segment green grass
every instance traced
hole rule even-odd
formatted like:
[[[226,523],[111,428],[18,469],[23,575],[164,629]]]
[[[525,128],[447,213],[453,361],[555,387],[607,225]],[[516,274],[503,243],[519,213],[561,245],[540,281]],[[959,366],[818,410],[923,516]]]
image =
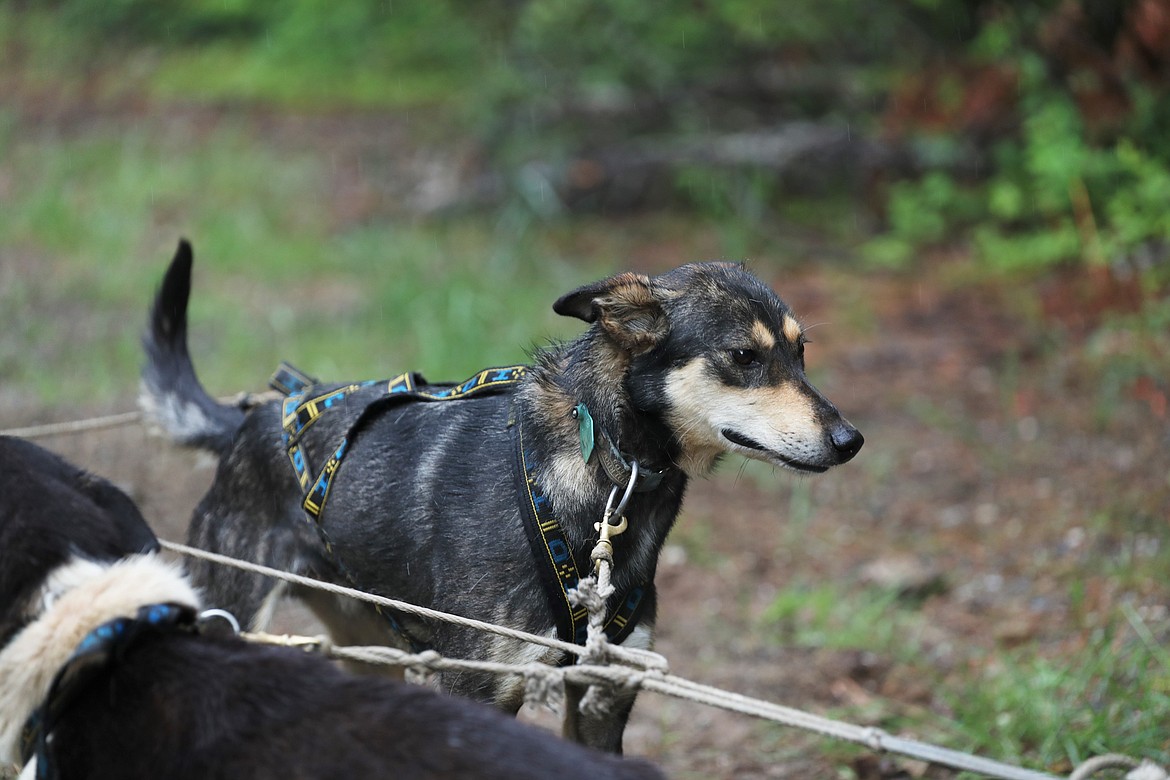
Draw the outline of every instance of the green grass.
[[[836,649],[872,648],[895,653],[898,661],[908,661],[917,655],[920,645],[916,637],[923,625],[920,617],[911,606],[900,601],[896,591],[883,588],[866,588],[849,591],[839,583],[831,582],[817,585],[794,584],[779,593],[762,617],[769,630],[777,631],[787,645]]]
[[[191,315],[192,349],[209,390],[223,394],[260,386],[277,360],[286,358],[323,377],[345,379],[420,370],[436,378],[458,379],[486,364],[524,360],[530,348],[580,329],[551,313],[550,302],[573,286],[610,270],[608,260],[583,264],[558,256],[557,241],[543,241],[521,221],[505,226],[488,218],[420,224],[383,223],[334,230],[328,223],[328,173],[316,158],[276,153],[248,128],[228,124],[202,137],[160,127],[98,129],[75,139],[8,132],[0,134],[0,176],[22,184],[6,193],[0,208],[0,246],[5,247],[4,285],[0,286],[0,375],[7,392],[39,405],[115,400],[134,392],[140,353],[137,343],[147,305],[180,236],[191,238],[197,255]]]
[[[984,659],[983,670],[961,688],[948,693],[955,727],[961,732],[961,745],[1009,761],[1066,771],[1091,756],[1119,752],[1165,764],[1170,757],[1170,738],[1164,725],[1170,720],[1170,654],[1152,635],[1143,620],[1125,604],[1109,624],[1091,634],[1079,652],[1058,662],[1021,650],[999,658]]]
[[[780,592],[763,618],[763,630],[773,631],[786,645],[873,652],[921,680],[929,681],[934,693],[930,708],[911,707],[877,697],[857,708],[844,707],[830,713],[843,719],[880,727],[1008,763],[1065,773],[1092,755],[1117,752],[1166,764],[1170,759],[1170,735],[1164,727],[1170,720],[1170,654],[1134,609],[1124,604],[1097,628],[1087,632],[1080,648],[1052,658],[1038,645],[990,652],[982,642],[957,648],[957,670],[948,673],[932,666],[924,637],[928,619],[912,602],[887,589],[830,584],[793,585]],[[860,752],[839,743],[825,743],[824,750],[847,757]]]

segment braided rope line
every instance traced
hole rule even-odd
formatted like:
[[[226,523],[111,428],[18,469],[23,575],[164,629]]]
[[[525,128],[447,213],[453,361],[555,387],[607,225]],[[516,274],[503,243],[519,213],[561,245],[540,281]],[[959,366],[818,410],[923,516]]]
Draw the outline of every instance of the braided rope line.
[[[141,411],[132,411],[57,423],[50,423],[5,429],[0,430],[0,436],[18,437],[30,440],[120,427],[136,423],[149,423]],[[258,393],[241,392],[235,395],[218,398],[219,403],[234,406],[246,410],[261,403],[282,397],[272,390]]]
[[[587,652],[586,648],[549,636],[538,635],[432,609],[320,580],[161,539],[160,546],[172,552],[263,575],[287,582],[351,598],[425,618],[434,619],[557,650],[580,657]],[[609,659],[643,668],[666,669],[669,663],[662,655],[645,650],[611,645],[605,649]]]
[[[128,425],[142,420],[142,412],[134,411],[80,420],[23,427],[0,430],[0,435],[30,439],[48,438],[53,436],[79,433],[94,430],[106,429]]]
[[[316,651],[334,659],[404,667],[420,675],[445,671],[474,671],[521,676],[526,682],[526,701],[550,705],[566,682],[595,689],[604,686],[641,689],[758,718],[886,752],[1003,780],[1060,780],[1058,776],[895,735],[878,728],[862,726],[739,694],[670,674],[666,659],[657,653],[608,644],[598,616],[594,630],[593,612],[602,613],[605,605],[598,586],[608,585],[608,562],[602,555],[596,578],[583,578],[584,591],[574,596],[591,606],[590,632],[599,631],[602,636],[584,647],[410,604],[162,540],[161,545],[168,550],[416,614],[572,653],[579,659],[573,666],[553,667],[538,662],[511,664],[490,661],[448,658],[430,650],[414,653],[387,646],[334,646],[327,637],[276,636],[253,632],[243,635],[252,640]],[[1132,768],[1127,780],[1169,780],[1165,771],[1152,762],[1111,755],[1087,760],[1070,776],[1074,780],[1086,780],[1103,769],[1121,767]],[[632,663],[633,667],[613,665],[613,661]],[[580,704],[589,707],[589,693]]]

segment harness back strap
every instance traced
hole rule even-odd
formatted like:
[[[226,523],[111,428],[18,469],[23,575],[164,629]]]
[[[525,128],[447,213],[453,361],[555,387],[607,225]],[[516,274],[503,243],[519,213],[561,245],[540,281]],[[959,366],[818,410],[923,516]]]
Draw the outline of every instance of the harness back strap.
[[[302,507],[315,526],[328,554],[353,586],[360,586],[335,553],[321,520],[334,479],[347,452],[363,428],[389,405],[409,401],[437,402],[460,400],[509,390],[522,380],[528,369],[523,365],[484,369],[463,382],[455,384],[430,384],[419,373],[405,373],[389,380],[364,382],[325,389],[312,387],[311,378],[284,363],[269,384],[280,392],[293,391],[282,405],[282,436],[291,465],[304,495]],[[557,623],[558,634],[562,640],[584,645],[587,635],[587,610],[569,606],[567,593],[578,585],[580,569],[548,499],[532,475],[532,459],[525,449],[519,423],[515,424],[517,462],[515,472],[526,534],[537,562],[548,562],[537,567]],[[303,442],[306,432],[326,411],[344,408],[362,410],[314,477]],[[612,600],[605,632],[613,642],[621,642],[638,623],[650,584],[634,587]],[[424,649],[388,611],[375,607],[416,651]]]
[[[527,371],[527,366],[520,365],[485,369],[460,384],[431,385],[418,373],[405,373],[385,382],[365,382],[340,388],[319,397],[297,403],[298,395],[285,400],[283,425],[290,457],[299,482],[305,493],[303,508],[314,520],[319,521],[335,475],[352,441],[368,421],[388,404],[409,400],[422,401],[455,401],[502,391],[519,383]],[[299,441],[304,432],[325,411],[368,389],[375,389],[374,395],[335,450],[322,467],[316,479],[309,485],[307,466]]]
[[[522,365],[486,369],[461,383],[430,384],[419,373],[405,373],[389,380],[373,380],[326,389],[314,386],[315,380],[286,363],[282,363],[268,384],[276,390],[289,394],[282,404],[282,439],[296,478],[303,494],[302,507],[315,529],[328,555],[338,570],[353,587],[361,589],[361,583],[336,552],[322,521],[323,511],[335,476],[354,439],[369,421],[389,405],[410,401],[437,401],[458,400],[507,390],[521,380],[528,368]],[[338,445],[330,451],[324,464],[314,478],[304,440],[307,430],[329,410],[360,410]],[[414,636],[391,610],[376,604],[372,607],[406,643],[416,653],[427,649],[427,645]]]

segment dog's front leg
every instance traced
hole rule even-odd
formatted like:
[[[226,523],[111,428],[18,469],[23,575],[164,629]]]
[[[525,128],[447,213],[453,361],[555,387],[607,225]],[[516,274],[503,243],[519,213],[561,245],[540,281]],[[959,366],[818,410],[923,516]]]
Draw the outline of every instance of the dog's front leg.
[[[618,754],[622,753],[624,731],[637,695],[637,688],[594,686],[591,692],[589,686],[573,683],[566,680],[564,684],[564,702],[563,737],[599,749]],[[657,593],[652,585],[647,590],[641,620],[621,644],[624,648],[649,651],[653,650],[657,605]]]
[[[595,687],[586,700],[587,686],[565,682],[563,737],[594,748],[621,755],[624,730],[636,697],[636,691],[619,688]]]

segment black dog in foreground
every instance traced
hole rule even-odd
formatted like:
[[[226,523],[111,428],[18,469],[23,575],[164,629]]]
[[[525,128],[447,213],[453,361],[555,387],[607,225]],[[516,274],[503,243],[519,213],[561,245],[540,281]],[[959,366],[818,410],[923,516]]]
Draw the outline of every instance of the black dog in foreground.
[[[654,767],[588,750],[478,704],[410,685],[348,675],[323,658],[298,651],[249,644],[235,637],[201,633],[195,622],[200,600],[177,566],[159,558],[157,541],[131,500],[114,486],[29,443],[0,436],[0,634],[0,768],[28,761],[21,777],[90,780],[356,778],[530,778],[659,778]]]
[[[192,253],[183,241],[157,294],[144,342],[147,355],[140,406],[173,440],[220,455],[215,482],[194,512],[188,540],[195,546],[370,590],[386,596],[569,641],[582,641],[586,615],[566,595],[591,570],[590,555],[606,507],[622,507],[612,516],[614,581],[607,628],[613,640],[644,649],[651,645],[656,599],[653,584],[658,555],[680,508],[687,480],[708,473],[723,453],[737,453],[808,475],[851,460],[864,438],[804,376],[804,331],[783,300],[739,264],[693,263],[653,278],[628,272],[575,290],[554,303],[555,311],[590,323],[582,337],[537,353],[534,365],[488,369],[457,385],[432,385],[417,374],[349,385],[321,385],[288,373],[277,383],[290,397],[245,409],[213,401],[197,380],[186,345]],[[377,613],[313,591],[301,594],[339,643],[431,648],[446,656],[516,662],[564,662],[560,652],[404,615]],[[280,589],[268,578],[195,563],[194,580],[250,625],[262,626]],[[522,704],[522,683],[515,678],[463,673],[441,677],[442,687],[515,712]],[[620,694],[606,716],[581,716],[571,737],[618,752],[634,694]]]

